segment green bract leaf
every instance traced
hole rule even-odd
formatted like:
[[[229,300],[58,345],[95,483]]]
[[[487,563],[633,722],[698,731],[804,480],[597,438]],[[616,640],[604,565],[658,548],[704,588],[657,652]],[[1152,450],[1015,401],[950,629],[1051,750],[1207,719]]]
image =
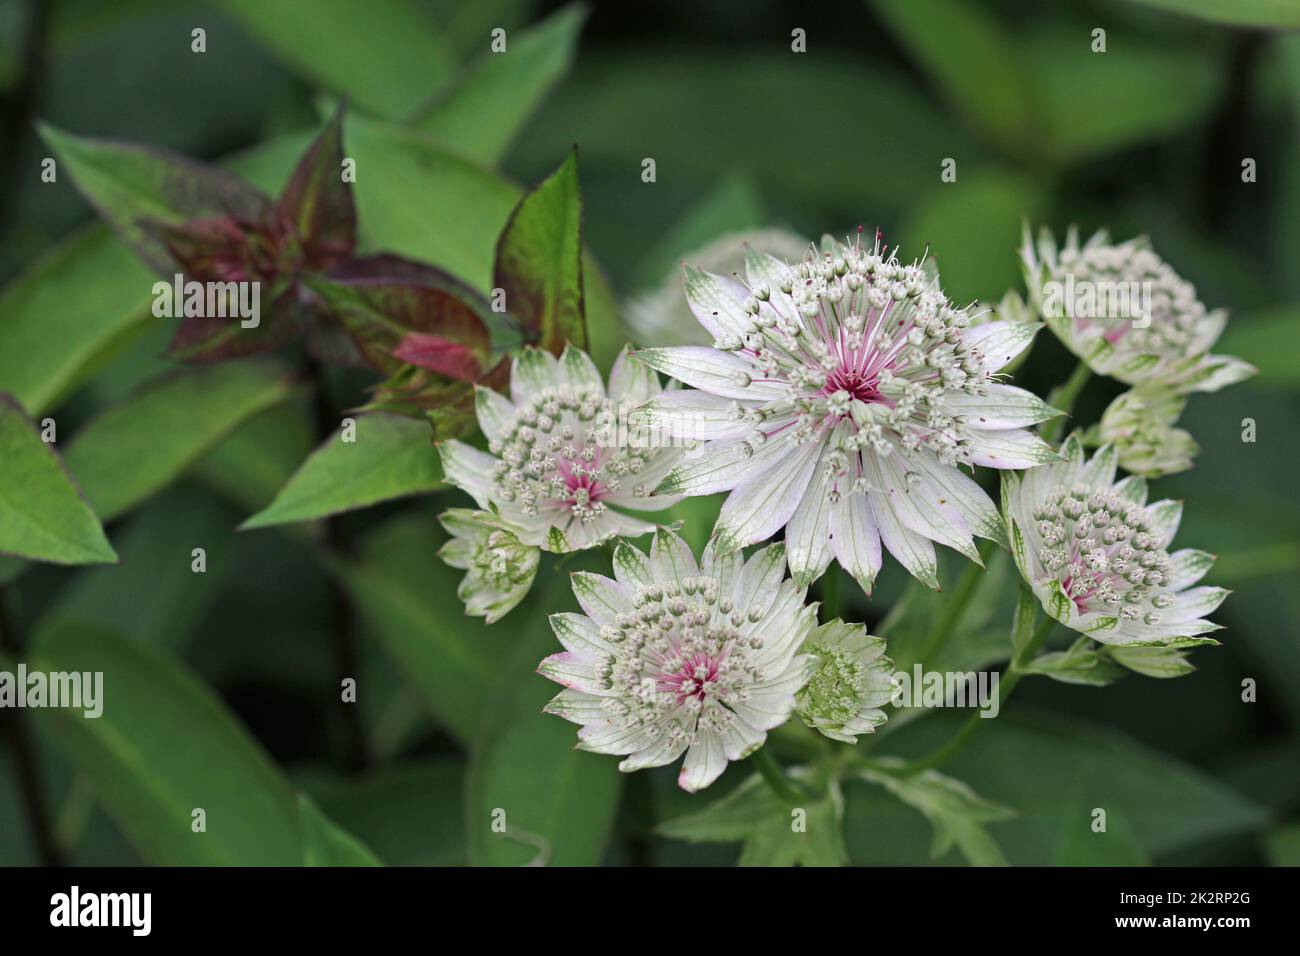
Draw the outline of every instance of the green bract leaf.
[[[349,0],[317,0],[307,13],[296,0],[222,0],[221,6],[292,69],[313,84],[348,95],[367,111],[394,119],[408,114],[427,98],[452,74],[453,58],[438,30],[414,0],[387,0],[383,3],[359,4]]]
[[[443,483],[442,469],[429,426],[421,421],[380,413],[358,416],[352,426],[344,426],[310,455],[269,506],[242,523],[241,530],[312,520],[403,496],[431,492]]]
[[[117,516],[165,486],[240,424],[291,394],[292,384],[281,366],[269,362],[232,362],[176,374],[154,384],[94,419],[73,437],[66,452],[67,465],[82,483],[88,499],[105,521]]]
[[[516,135],[550,89],[569,68],[586,10],[575,3],[562,9],[537,25],[510,34],[504,53],[485,52],[455,84],[419,115],[412,125],[447,144],[453,151],[489,165],[497,164]]]
[[[518,318],[526,340],[558,355],[567,341],[584,350],[586,343],[581,242],[582,208],[577,176],[577,154],[575,149],[558,170],[520,201],[499,239],[494,277],[496,286],[505,290],[507,309]]]
[[[117,558],[95,514],[83,499],[53,450],[33,428],[23,411],[9,396],[0,394],[0,460],[3,464],[3,473],[0,477],[0,551],[36,560],[65,564],[84,564],[114,562]]]
[[[304,857],[296,799],[268,757],[207,687],[160,653],[134,645],[112,632],[69,625],[49,629],[34,642],[29,667],[46,672],[102,673],[102,715],[90,719],[80,710],[49,708],[33,712],[51,731],[49,737],[92,783],[97,799],[145,859],[157,865],[299,865]],[[204,811],[206,832],[195,832],[197,810]]]
[[[982,798],[960,781],[932,770],[926,770],[914,775],[902,776],[890,772],[867,768],[862,770],[863,779],[879,784],[926,816],[935,831],[931,857],[940,858],[955,844],[970,863],[977,866],[1003,866],[1008,864],[996,841],[984,830],[984,824],[1005,820],[1015,816],[1015,811]],[[902,766],[902,762],[883,757],[877,764],[889,767]]]

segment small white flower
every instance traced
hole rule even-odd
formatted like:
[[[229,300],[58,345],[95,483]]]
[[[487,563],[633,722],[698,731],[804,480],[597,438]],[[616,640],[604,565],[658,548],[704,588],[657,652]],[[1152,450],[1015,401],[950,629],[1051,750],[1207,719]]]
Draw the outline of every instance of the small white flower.
[[[1197,550],[1168,551],[1183,512],[1181,503],[1167,499],[1147,506],[1146,480],[1134,475],[1115,483],[1117,452],[1113,446],[1102,447],[1089,462],[1077,437],[1073,435],[1062,445],[1063,462],[1032,469],[1020,475],[1003,474],[1003,506],[1014,559],[1048,614],[1070,628],[1108,645],[1186,647],[1215,642],[1202,636],[1220,628],[1203,617],[1217,608],[1229,592],[1217,587],[1191,587],[1212,567],[1213,556]]]
[[[876,247],[836,244],[794,266],[750,249],[747,259],[748,285],[686,267],[685,294],[699,322],[715,337],[714,348],[690,346],[639,351],[638,358],[693,388],[662,394],[643,409],[656,427],[708,442],[668,476],[660,491],[699,495],[731,490],[715,530],[725,551],[764,540],[784,527],[792,573],[802,585],[817,579],[834,557],[868,592],[882,563],[882,544],[917,578],[938,588],[935,541],[979,560],[972,535],[1004,539],[996,506],[958,465],[1021,468],[1056,459],[1056,452],[1026,428],[1057,413],[1029,392],[997,382],[994,374],[1030,343],[1037,325],[1003,320],[969,328],[972,316],[946,300],[933,273],[884,254],[877,238]]]
[[[683,298],[679,273],[675,269],[656,289],[633,299],[627,306],[627,322],[634,341],[640,344],[683,345],[711,345],[712,339],[696,320]],[[768,228],[726,234],[682,257],[705,271],[728,275],[743,269],[746,246],[782,259],[797,260],[803,257],[809,246],[808,240],[782,229]]]
[[[651,532],[655,526],[615,510],[658,511],[681,499],[655,493],[663,477],[682,458],[683,450],[649,441],[628,441],[622,425],[629,411],[662,391],[656,374],[624,352],[611,371],[608,392],[589,356],[569,345],[559,359],[530,346],[513,362],[510,399],[482,386],[476,390],[476,416],[490,448],[486,453],[457,440],[439,444],[446,480],[472,495],[481,509],[492,509],[513,529],[521,542],[554,552],[581,551],[617,535],[636,536]]]
[[[1188,431],[1174,427],[1185,404],[1185,398],[1173,390],[1162,386],[1145,385],[1135,387],[1117,397],[1106,410],[1096,428],[1096,445],[1113,444],[1117,450],[1119,466],[1131,473],[1153,478],[1190,469],[1199,448]]]
[[[1129,384],[1160,383],[1184,391],[1211,392],[1254,375],[1254,367],[1236,358],[1209,354],[1228,321],[1226,310],[1207,311],[1193,288],[1154,252],[1144,236],[1113,245],[1105,231],[1099,231],[1080,247],[1077,229],[1070,228],[1064,247],[1059,248],[1051,232],[1043,228],[1035,245],[1026,224],[1021,257],[1031,301],[1063,343],[1096,372]]]
[[[817,659],[799,650],[816,625],[816,605],[804,605],[805,591],[786,578],[785,547],[771,544],[748,559],[707,548],[700,567],[686,544],[676,534],[660,528],[648,556],[624,542],[618,543],[613,560],[615,579],[582,572],[573,574],[573,590],[585,614],[565,613],[551,615],[552,628],[565,650],[542,661],[538,672],[567,687],[548,704],[545,710],[581,725],[578,748],[625,757],[618,766],[624,772],[669,764],[686,754],[677,782],[692,793],[712,784],[730,761],[741,760],[763,745],[767,731],[787,721],[795,707],[796,696],[816,667]]]
[[[528,592],[537,571],[540,553],[537,547],[522,544],[514,532],[496,514],[468,509],[450,509],[439,516],[440,522],[452,537],[439,551],[439,555],[448,565],[468,571],[458,587],[457,596],[466,606],[466,614],[485,617],[488,624],[494,623],[515,607]]]
[[[865,625],[845,623],[837,619],[818,628],[805,642],[803,650],[817,658],[819,664],[808,684],[797,694],[797,713],[804,723],[831,739],[855,744],[857,735],[871,732],[888,717],[882,708],[891,699],[894,689],[891,679],[894,669],[892,660],[884,656],[885,640],[867,634]]]

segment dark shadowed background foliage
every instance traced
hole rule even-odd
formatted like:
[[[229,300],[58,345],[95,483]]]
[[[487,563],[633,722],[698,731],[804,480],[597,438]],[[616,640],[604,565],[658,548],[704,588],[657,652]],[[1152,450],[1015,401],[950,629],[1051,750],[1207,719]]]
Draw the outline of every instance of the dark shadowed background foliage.
[[[1016,253],[1022,221],[1150,235],[1156,250],[1232,320],[1220,348],[1261,368],[1254,381],[1191,399],[1183,423],[1203,446],[1195,470],[1154,485],[1187,505],[1179,542],[1221,556],[1209,581],[1237,591],[1217,614],[1224,646],[1195,652],[1196,674],[1169,682],[1133,677],[1099,690],[1035,679],[950,766],[953,775],[1019,814],[988,829],[1013,863],[1300,863],[1300,512],[1295,483],[1300,376],[1300,35],[1253,25],[1300,22],[1291,0],[891,0],[785,4],[755,0],[596,4],[585,11],[525,0],[116,0],[0,1],[0,383],[36,418],[56,418],[60,450],[107,525],[120,565],[77,571],[0,559],[8,658],[108,674],[101,726],[49,712],[25,716],[51,839],[43,854],[33,839],[16,750],[0,749],[0,863],[275,862],[379,859],[387,863],[520,863],[541,855],[555,863],[714,863],[735,860],[735,845],[681,843],[654,834],[658,822],[709,803],[745,776],[734,766],[705,796],[678,793],[672,767],[620,778],[613,759],[574,752],[572,727],[538,712],[553,689],[532,670],[553,645],[544,612],[571,607],[564,571],[605,564],[601,553],[544,563],[534,594],[494,628],[461,616],[453,571],[437,562],[437,511],[465,497],[445,490],[344,515],[345,557],[321,561],[314,524],[234,531],[270,501],[318,440],[306,389],[183,397],[191,440],[178,447],[174,418],[136,406],[129,433],[76,437],[98,414],[164,373],[169,321],[147,319],[149,277],[93,217],[67,176],[42,185],[34,116],[77,134],[141,141],[224,162],[275,190],[332,96],[349,95],[364,244],[426,259],[486,288],[493,242],[522,186],[536,183],[578,143],[588,246],[620,298],[661,282],[681,254],[728,230],[781,224],[809,236],[878,227],[911,257],[929,245],[955,300],[996,299],[1020,282]],[[881,789],[847,788],[847,842],[853,863],[925,863],[931,846],[926,819]],[[978,602],[963,621],[952,664],[981,668],[1006,657],[1009,603]],[[1043,333],[1020,383],[1043,395],[1073,367],[1069,353]],[[849,616],[876,624],[902,592],[901,572],[890,564],[873,599],[845,587]],[[953,729],[936,715],[878,742],[879,752],[921,754]],[[1094,807],[1107,808],[1112,830],[1105,842],[1068,836]],[[336,374],[328,400],[337,411],[359,403],[366,380]],[[1094,380],[1076,413],[1093,422],[1119,387]],[[114,481],[95,466],[132,441],[143,450]],[[488,61],[489,32],[506,28],[514,53]],[[359,704],[339,704],[339,677],[359,677]],[[496,807],[513,821],[506,839],[488,829]],[[190,809],[207,809],[208,833],[189,833]],[[403,153],[395,124],[408,124],[421,145]],[[190,573],[192,548],[206,548],[207,573]],[[207,30],[207,53],[190,52],[192,28]],[[1258,681],[1258,702],[1241,703],[1242,679]],[[792,29],[807,30],[807,53],[791,53]],[[709,528],[706,516],[686,525],[697,546]],[[940,182],[941,161],[956,159],[957,182]],[[1242,182],[1242,159],[1257,161],[1257,182]],[[1244,418],[1257,422],[1258,441],[1241,442]],[[1091,52],[1093,29],[1106,30],[1106,53]],[[640,180],[645,157],[656,160],[657,182]]]

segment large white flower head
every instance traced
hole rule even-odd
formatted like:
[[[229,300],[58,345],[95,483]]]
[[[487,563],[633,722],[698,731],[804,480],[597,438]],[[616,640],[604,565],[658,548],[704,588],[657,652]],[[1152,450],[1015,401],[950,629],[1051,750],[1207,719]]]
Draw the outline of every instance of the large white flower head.
[[[831,739],[854,744],[858,735],[871,732],[888,718],[882,707],[893,697],[893,662],[885,655],[885,639],[869,635],[862,624],[849,624],[837,619],[818,628],[805,642],[804,651],[815,656],[819,663],[810,681],[797,695],[797,713],[804,723]]]
[[[655,527],[618,510],[653,511],[665,509],[681,499],[655,493],[663,477],[683,457],[681,448],[663,447],[624,427],[629,411],[662,391],[657,376],[625,351],[616,362],[607,389],[589,356],[569,345],[559,359],[542,350],[526,347],[513,364],[509,398],[481,386],[476,393],[477,419],[489,445],[486,453],[460,441],[443,442],[439,446],[446,480],[471,494],[481,509],[493,511],[512,528],[521,542],[558,553],[588,548],[617,535],[638,536]]]
[[[1115,482],[1117,453],[1113,445],[1101,448],[1087,461],[1081,444],[1073,434],[1062,446],[1063,462],[1003,476],[1003,505],[1014,559],[1046,611],[1059,622],[1106,645],[1186,647],[1215,642],[1202,636],[1220,628],[1203,617],[1217,608],[1229,592],[1217,587],[1191,587],[1212,567],[1213,556],[1197,550],[1168,551],[1181,518],[1182,504],[1168,499],[1147,505],[1146,480],[1135,475]]]
[[[712,338],[695,319],[682,296],[679,274],[674,269],[657,288],[634,299],[627,304],[627,322],[634,341],[641,344],[676,345],[711,345]],[[799,259],[809,246],[808,239],[782,229],[769,228],[727,233],[682,257],[702,270],[728,275],[743,268],[746,249],[751,248],[781,259]]]
[[[1065,345],[1096,372],[1129,384],[1160,383],[1184,391],[1212,392],[1255,374],[1255,368],[1236,358],[1209,354],[1228,321],[1226,310],[1206,311],[1192,284],[1179,276],[1152,248],[1144,236],[1116,244],[1101,230],[1080,246],[1078,231],[1071,227],[1061,248],[1050,231],[1043,228],[1034,244],[1026,224],[1021,254],[1030,301]]]
[[[970,312],[954,307],[940,290],[937,277],[919,264],[905,265],[876,246],[834,244],[794,265],[751,250],[747,259],[748,284],[686,268],[684,289],[695,316],[715,338],[715,346],[640,350],[638,358],[694,388],[663,394],[644,407],[650,421],[669,432],[708,442],[670,473],[661,491],[697,495],[731,490],[715,530],[725,551],[763,540],[784,527],[792,573],[801,584],[811,583],[835,557],[868,592],[882,563],[881,542],[910,572],[932,587],[938,587],[934,541],[979,560],[972,534],[1000,540],[1004,532],[994,503],[957,466],[1027,467],[1056,458],[1055,452],[1026,428],[1055,413],[1031,393],[997,382],[995,373],[1028,345],[1037,326],[1005,320],[972,327]]]
[[[614,579],[581,572],[573,574],[573,588],[584,613],[553,614],[552,626],[565,651],[544,659],[538,672],[566,687],[545,709],[580,725],[579,748],[624,757],[619,766],[623,772],[669,764],[686,754],[678,779],[681,788],[693,792],[712,784],[730,761],[743,759],[764,743],[767,731],[785,722],[794,710],[797,694],[816,667],[817,659],[799,650],[816,625],[816,605],[804,605],[806,591],[786,578],[785,548],[778,542],[759,551],[747,561],[739,554],[721,554],[711,546],[698,566],[688,546],[676,534],[660,528],[647,555],[621,541],[613,558]]]
[[[484,617],[488,624],[494,623],[515,607],[524,597],[532,584],[539,564],[540,553],[538,547],[522,544],[513,530],[495,514],[469,509],[450,509],[439,516],[440,523],[451,536],[438,553],[448,565],[468,571],[458,586],[457,596],[465,604],[467,615]]]

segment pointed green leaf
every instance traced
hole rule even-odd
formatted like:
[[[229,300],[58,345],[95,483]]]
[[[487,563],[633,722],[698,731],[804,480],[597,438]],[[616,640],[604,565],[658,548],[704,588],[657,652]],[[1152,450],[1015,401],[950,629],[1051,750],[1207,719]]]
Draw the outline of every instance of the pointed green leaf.
[[[580,348],[586,348],[581,241],[582,208],[577,175],[577,154],[575,149],[557,170],[520,201],[498,241],[495,274],[496,285],[506,291],[506,308],[519,319],[528,340],[558,355],[568,341]]]
[[[312,453],[269,505],[240,525],[243,530],[311,520],[370,506],[382,501],[436,490],[443,482],[441,464],[432,440],[432,431],[424,421],[380,413],[356,417],[354,440],[347,440],[342,428]]]
[[[321,810],[309,797],[299,794],[298,806],[303,835],[304,851],[303,865],[311,867],[366,867],[382,865],[370,849],[328,817]]]
[[[114,562],[118,559],[95,514],[82,497],[50,445],[41,439],[18,405],[6,395],[0,395],[0,552],[42,561],[64,564],[86,564]]]

